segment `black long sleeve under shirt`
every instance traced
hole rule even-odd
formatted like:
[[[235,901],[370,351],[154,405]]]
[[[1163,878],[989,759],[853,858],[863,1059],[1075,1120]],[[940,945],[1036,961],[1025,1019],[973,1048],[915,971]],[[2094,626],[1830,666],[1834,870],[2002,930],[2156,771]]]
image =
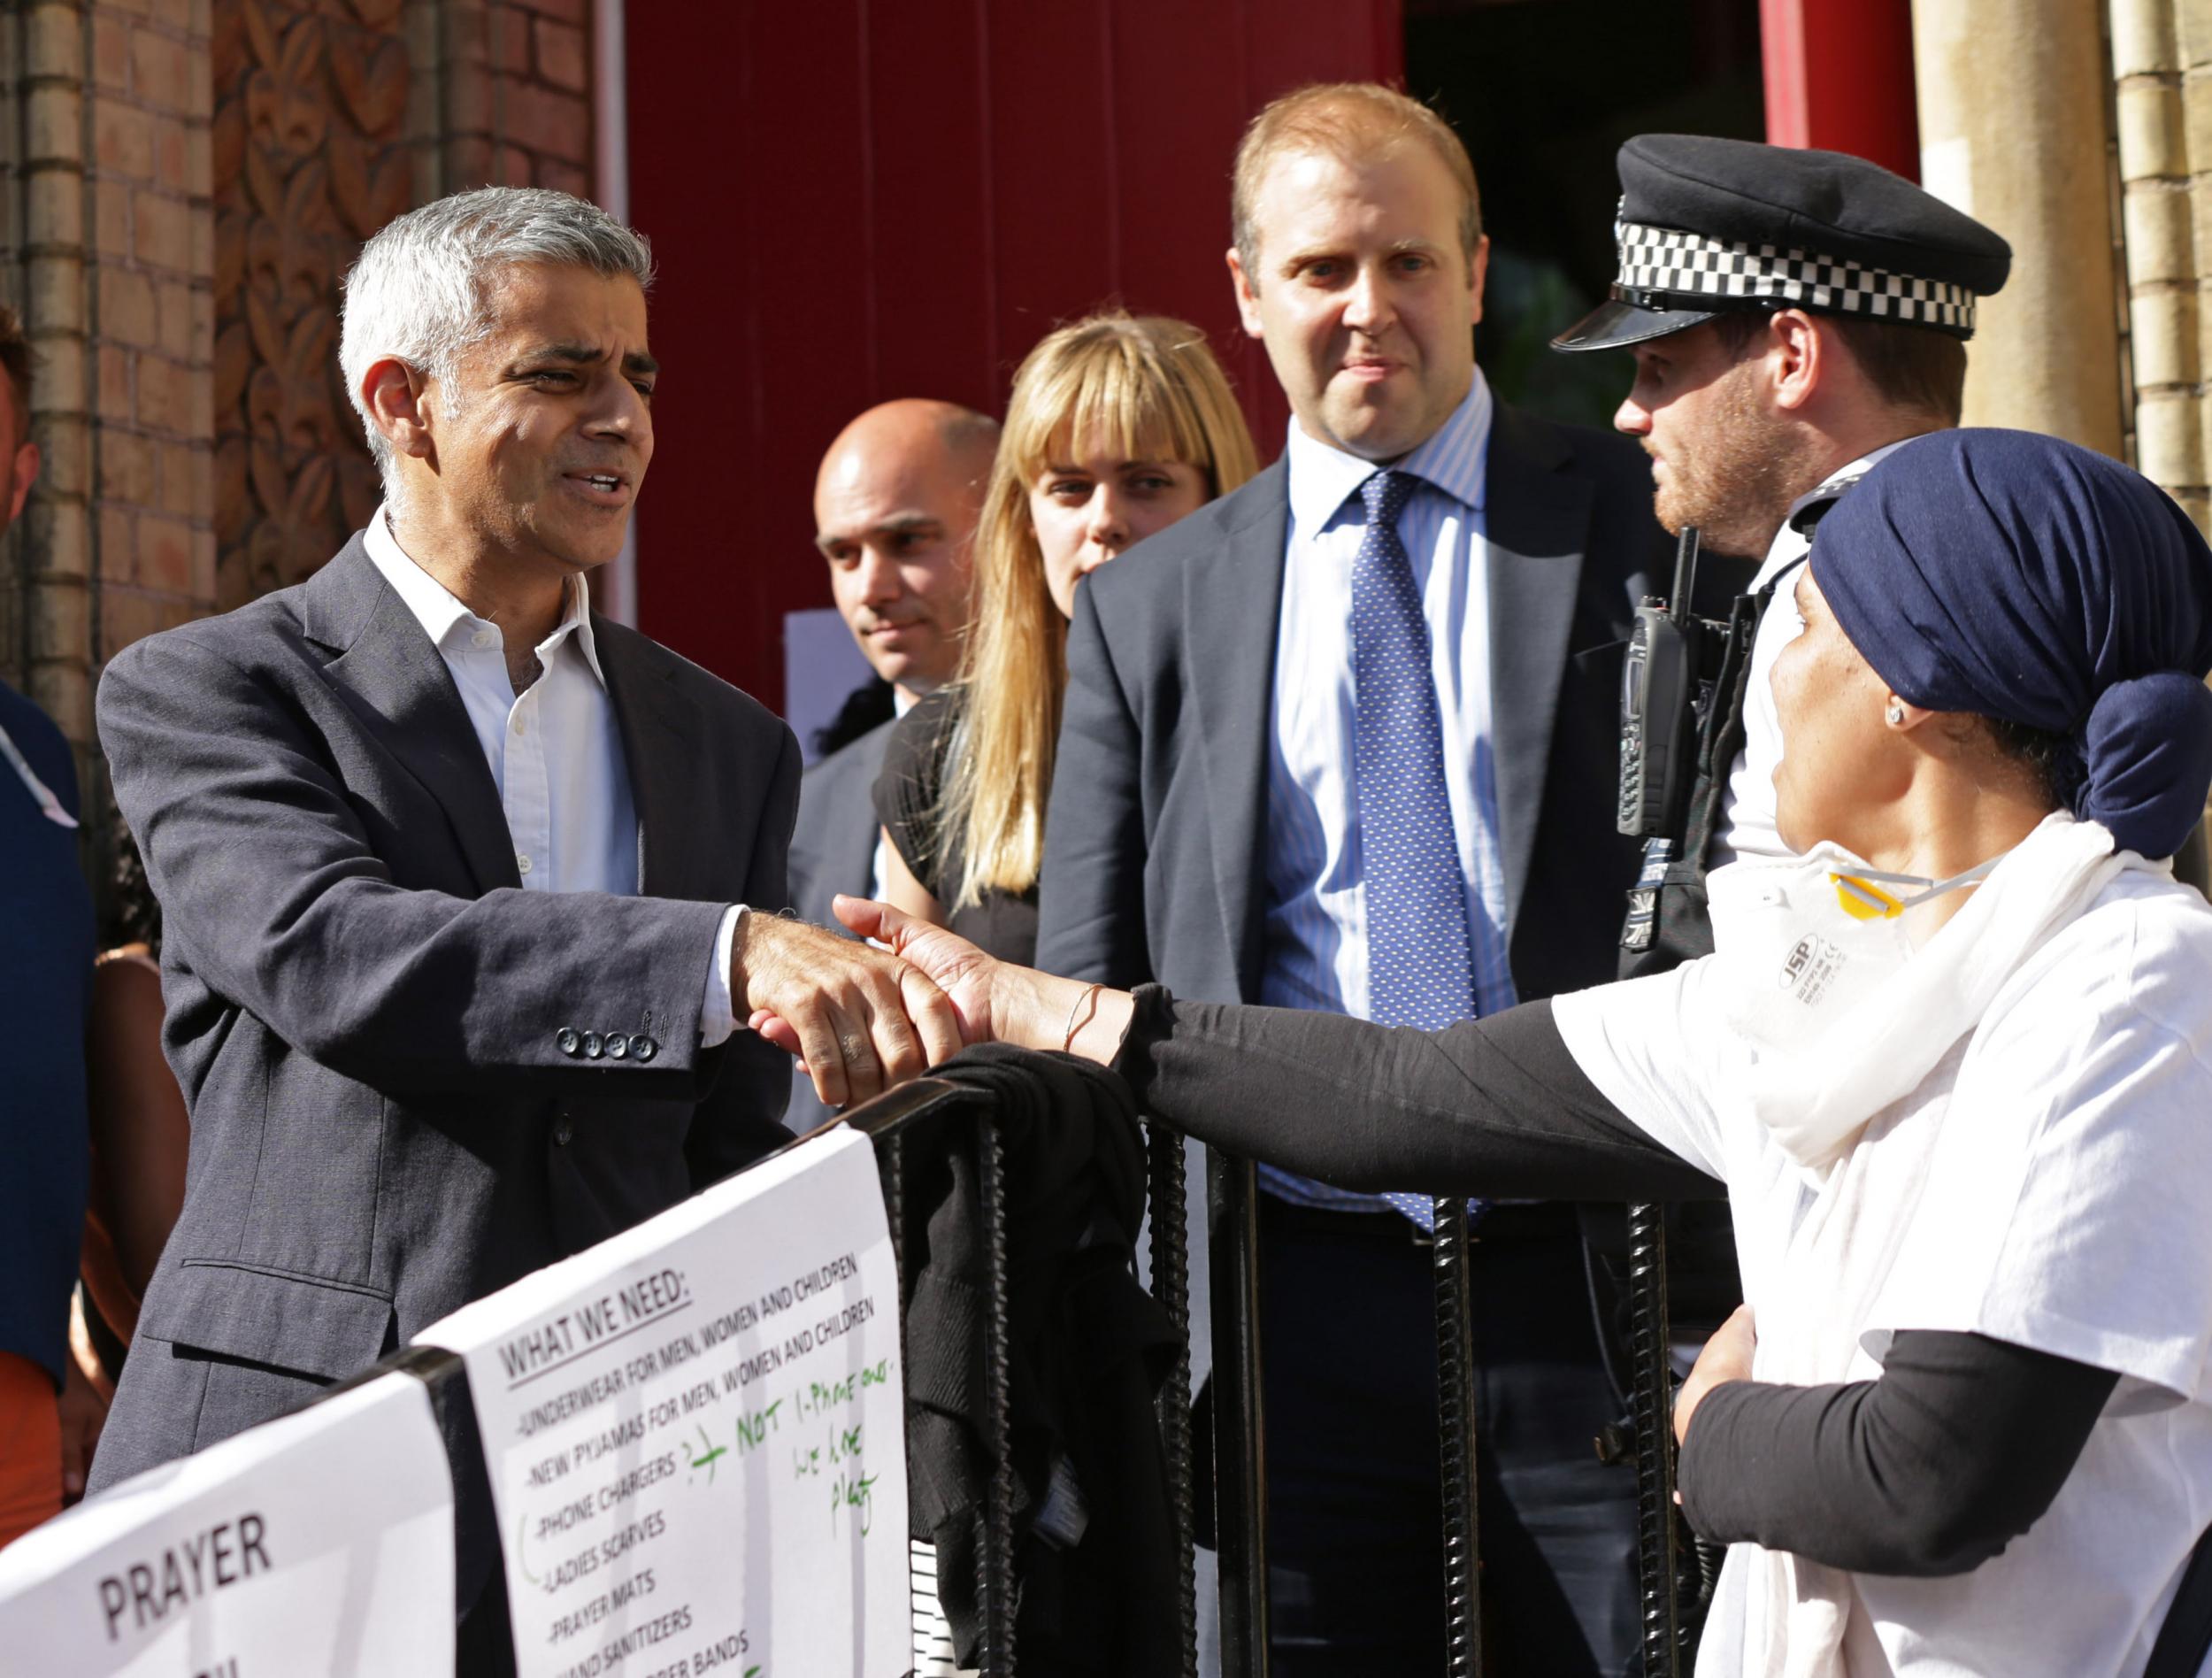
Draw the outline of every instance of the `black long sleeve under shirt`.
[[[1144,1111],[1216,1147],[1353,1189],[1571,1199],[1664,1200],[1721,1197],[1724,1186],[1666,1150],[1614,1107],[1575,1064],[1544,1002],[1428,1035],[1324,1013],[1175,1002],[1163,989],[1144,987],[1117,1064]],[[1997,1554],[2047,1511],[2076,1462],[2118,1378],[2113,1372],[1972,1333],[1899,1332],[1878,1381],[1807,1388],[1737,1381],[1710,1390],[1694,1414],[1678,1472],[1685,1512],[1695,1531],[1719,1542],[1751,1542],[1859,1573],[1933,1576],[1969,1572]]]

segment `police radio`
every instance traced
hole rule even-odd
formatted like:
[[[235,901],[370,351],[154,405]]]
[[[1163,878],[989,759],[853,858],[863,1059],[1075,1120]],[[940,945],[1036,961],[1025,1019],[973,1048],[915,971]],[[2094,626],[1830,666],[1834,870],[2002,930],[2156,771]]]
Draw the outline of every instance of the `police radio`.
[[[1696,743],[1701,682],[1708,678],[1707,653],[1726,637],[1727,627],[1696,618],[1691,609],[1699,547],[1698,531],[1686,526],[1680,533],[1671,600],[1646,597],[1638,611],[1624,666],[1621,713],[1621,751],[1617,827],[1621,835],[1642,838],[1675,837],[1682,829],[1696,774]]]

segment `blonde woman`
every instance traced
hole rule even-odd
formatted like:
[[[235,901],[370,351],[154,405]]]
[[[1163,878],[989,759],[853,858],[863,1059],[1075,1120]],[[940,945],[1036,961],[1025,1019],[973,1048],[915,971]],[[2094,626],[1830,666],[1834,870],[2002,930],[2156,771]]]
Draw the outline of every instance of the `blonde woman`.
[[[976,541],[974,615],[958,681],[917,704],[895,731],[875,797],[890,843],[886,897],[909,912],[954,930],[994,955],[1026,964],[1034,953],[1038,880],[1065,673],[1065,631],[1082,576],[1254,475],[1257,466],[1253,442],[1223,373],[1199,329],[1178,319],[1108,312],[1058,329],[1038,344],[1018,369]]]

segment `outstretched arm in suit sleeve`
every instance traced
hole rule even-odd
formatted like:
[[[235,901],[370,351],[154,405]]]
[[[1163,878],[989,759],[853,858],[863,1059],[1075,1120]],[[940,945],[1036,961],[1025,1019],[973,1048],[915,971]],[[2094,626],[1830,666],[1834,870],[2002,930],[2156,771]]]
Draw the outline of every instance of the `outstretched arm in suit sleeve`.
[[[727,1062],[710,1099],[700,1106],[686,1140],[686,1158],[695,1187],[703,1187],[752,1162],[788,1139],[790,1133],[779,1121],[791,1097],[792,1063],[788,1056],[749,1030],[740,1029],[728,1040],[725,1051]],[[744,897],[751,912],[789,904],[788,861],[800,796],[801,760],[795,739],[787,732],[753,840]]]
[[[1126,988],[1151,978],[1144,917],[1146,842],[1140,789],[1142,742],[1090,589],[1079,589],[1067,644],[1068,677],[1056,757],[1041,883],[1037,966],[1043,971]]]
[[[697,1100],[725,1056],[700,1049],[701,1011],[725,904],[500,889],[473,898],[399,885],[376,847],[322,736],[296,698],[186,633],[135,644],[110,665],[99,694],[99,723],[123,813],[138,838],[165,917],[165,935],[204,981],[316,1059],[369,1085],[397,1094],[527,1091]],[[562,1052],[557,1034],[565,1027],[650,1037],[652,1058],[588,1060]],[[767,799],[778,814],[768,866],[780,879],[788,829],[787,789]]]

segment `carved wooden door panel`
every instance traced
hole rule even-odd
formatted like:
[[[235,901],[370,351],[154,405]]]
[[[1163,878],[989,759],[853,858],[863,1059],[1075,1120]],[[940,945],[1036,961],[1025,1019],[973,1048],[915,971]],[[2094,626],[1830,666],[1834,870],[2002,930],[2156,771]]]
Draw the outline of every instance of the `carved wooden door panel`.
[[[216,342],[214,382],[219,604],[226,610],[305,577],[336,550],[349,531],[365,523],[380,498],[377,480],[336,361],[340,280],[365,238],[412,202],[411,161],[404,133],[410,65],[399,23],[403,0],[216,0],[212,35]]]

